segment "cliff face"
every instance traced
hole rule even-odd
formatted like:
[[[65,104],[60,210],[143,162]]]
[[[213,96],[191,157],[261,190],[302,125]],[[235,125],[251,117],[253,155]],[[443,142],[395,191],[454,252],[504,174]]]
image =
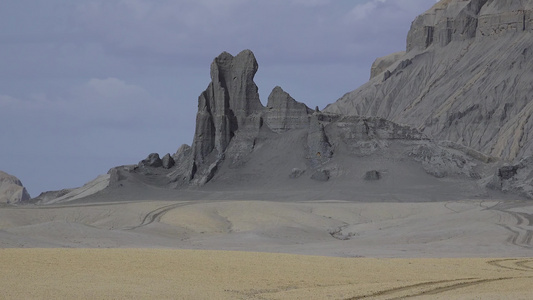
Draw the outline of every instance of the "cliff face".
[[[530,133],[533,128],[533,98],[533,74],[532,45],[533,21],[532,17],[533,5],[532,1],[508,0],[442,0],[428,11],[415,19],[408,34],[406,53],[360,88],[345,95],[335,103],[328,106],[324,111],[344,114],[376,116],[416,127],[433,138],[458,142],[490,155],[506,159],[513,159],[533,154],[533,137]]]
[[[192,147],[192,164],[190,178],[199,184],[203,184],[209,180],[220,161],[224,158],[224,154],[229,144],[237,131],[249,127],[258,127],[255,115],[264,109],[259,99],[258,89],[253,80],[259,66],[252,51],[246,50],[234,57],[226,52],[219,55],[211,65],[211,82],[206,90],[199,97],[196,130]]]

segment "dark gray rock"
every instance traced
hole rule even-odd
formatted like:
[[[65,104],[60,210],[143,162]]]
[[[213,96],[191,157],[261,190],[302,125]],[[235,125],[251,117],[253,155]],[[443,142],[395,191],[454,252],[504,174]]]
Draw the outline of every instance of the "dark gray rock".
[[[139,166],[150,167],[155,168],[162,167],[163,165],[158,153],[152,153],[148,155],[148,157],[140,162],[139,161]]]
[[[260,126],[262,122],[256,122],[256,115],[264,109],[259,99],[258,89],[253,80],[259,66],[251,50],[244,50],[235,57],[226,52],[219,55],[211,65],[211,82],[206,90],[200,95],[199,100],[196,127],[192,148],[192,155],[191,178],[195,179],[198,184],[202,184],[208,181],[206,177],[211,177],[214,169],[213,164],[218,165],[224,158],[225,152],[231,141],[240,129],[244,128],[251,124]]]
[[[502,166],[502,167],[498,169],[498,173],[497,176],[501,178],[503,180],[507,180],[512,178],[516,175],[520,165],[515,165],[511,166]]]
[[[375,181],[381,179],[381,173],[379,171],[375,170],[370,170],[372,171],[368,171],[365,173],[364,180],[371,181]]]
[[[201,162],[209,156],[214,149],[218,155],[223,153],[237,130],[246,123],[249,116],[262,110],[263,106],[260,102],[257,87],[253,81],[258,65],[253,53],[249,50],[245,50],[234,57],[225,51],[217,57],[211,65],[211,82],[206,90],[200,95],[199,100],[197,119],[197,126],[193,146],[193,152],[195,161]]]
[[[175,164],[175,162],[173,158],[170,154],[167,153],[161,160],[163,168],[168,169],[172,168]]]
[[[319,120],[320,115],[315,113],[310,118],[308,133],[307,138],[308,153],[308,157],[311,163],[312,167],[315,167],[322,163],[326,162],[328,160],[333,156],[333,152],[332,147],[325,132],[324,126]]]
[[[529,156],[522,159],[517,163],[514,164],[501,166],[496,172],[492,178],[487,184],[487,187],[505,192],[510,192],[521,195],[528,198],[533,199],[533,157]]]

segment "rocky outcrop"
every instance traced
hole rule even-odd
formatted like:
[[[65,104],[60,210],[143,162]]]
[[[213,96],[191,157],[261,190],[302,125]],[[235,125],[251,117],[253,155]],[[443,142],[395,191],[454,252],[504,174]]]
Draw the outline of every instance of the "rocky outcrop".
[[[161,160],[163,168],[168,169],[172,168],[175,164],[175,162],[173,158],[170,154],[167,153]]]
[[[477,37],[496,37],[508,34],[526,32],[533,33],[533,4],[531,1],[511,0],[490,0],[484,5],[480,11],[478,16]]]
[[[487,0],[443,0],[434,5],[431,9],[416,18],[413,22],[407,37],[407,52],[411,51],[415,49],[423,50],[433,45],[444,46],[448,45],[451,41],[462,41],[474,38],[476,35],[478,24],[478,16],[483,5],[486,4]]]
[[[21,181],[16,177],[7,173],[0,171],[0,203],[4,203],[13,204],[27,201],[31,198],[29,194],[26,190]]]
[[[517,164],[507,164],[498,168],[487,185],[490,188],[503,191],[504,192],[510,192],[521,195],[528,198],[533,199],[533,157],[529,156],[522,159]]]
[[[489,156],[507,160],[533,155],[533,135],[529,134],[533,129],[532,84],[533,54],[531,19],[532,5],[530,1],[505,0],[443,0],[414,21],[408,34],[406,54],[387,67],[382,76],[377,76],[356,90],[349,93],[322,111],[347,115],[375,116],[417,128],[430,137],[439,140],[445,140],[464,145]]]
[[[481,176],[475,169],[478,164],[477,160],[467,155],[466,153],[448,148],[443,147],[435,144],[426,144],[415,147],[409,154],[412,157],[417,161],[421,162],[424,169],[427,173],[438,178],[443,178],[452,175],[461,175],[475,179],[481,179]]]
[[[381,57],[375,60],[371,67],[371,72],[370,79],[371,79],[384,72],[393,64],[396,62],[405,55],[406,51],[401,51],[382,57]]]
[[[148,155],[148,157],[140,162],[139,161],[139,166],[156,168],[164,166],[163,165],[162,161],[160,158],[158,153],[152,153]]]
[[[312,167],[316,167],[323,163],[328,161],[333,155],[332,147],[325,132],[324,124],[320,120],[323,115],[319,114],[315,114],[311,116],[307,135],[308,157]]]
[[[429,10],[415,19],[407,38],[407,52],[416,49],[423,50],[433,45],[444,47],[453,41],[463,41],[476,38],[478,40],[488,37],[496,37],[507,34],[533,31],[533,20],[532,15],[533,5],[530,1],[512,0],[444,0],[437,3]]]
[[[213,175],[218,165],[224,158],[224,154],[230,142],[234,137],[237,131],[245,128],[254,127],[254,129],[262,124],[262,120],[256,115],[262,111],[263,107],[259,99],[258,89],[253,80],[258,67],[254,54],[248,50],[244,50],[235,57],[226,52],[219,55],[211,65],[211,82],[208,87],[199,97],[196,130],[192,147],[193,160],[190,178],[201,185],[208,181]]]
[[[293,129],[298,129],[307,128],[309,124],[309,116],[313,111],[304,104],[296,101],[280,87],[276,86],[272,91],[268,98],[267,109],[265,116],[266,123],[271,130],[278,133]]]
[[[144,186],[152,186],[184,189],[192,186],[219,185],[227,186],[257,181],[272,182],[289,177],[302,184],[310,180],[319,185],[341,180],[350,172],[342,162],[347,156],[362,157],[379,156],[393,146],[402,148],[403,153],[391,155],[420,162],[428,173],[437,177],[459,176],[473,178],[469,172],[447,168],[457,160],[464,158],[450,154],[462,152],[445,146],[438,146],[417,129],[378,117],[349,116],[313,110],[294,99],[280,87],[275,87],[270,94],[266,108],[259,102],[256,84],[252,81],[258,65],[250,50],[245,50],[234,57],[224,52],[214,60],[211,66],[211,82],[206,90],[200,95],[194,140],[191,147],[184,145],[172,156],[167,154],[162,159],[154,152],[137,165],[113,168],[109,173],[109,187],[115,189]],[[411,68],[411,59],[402,59],[392,65],[393,75]],[[422,144],[431,149],[438,148],[440,152],[424,152],[420,155],[407,155],[419,148]],[[432,155],[443,157],[445,168],[441,171],[441,166],[433,164]],[[381,173],[367,175],[356,176],[360,180],[381,178]],[[477,163],[475,158],[466,166],[474,168]]]

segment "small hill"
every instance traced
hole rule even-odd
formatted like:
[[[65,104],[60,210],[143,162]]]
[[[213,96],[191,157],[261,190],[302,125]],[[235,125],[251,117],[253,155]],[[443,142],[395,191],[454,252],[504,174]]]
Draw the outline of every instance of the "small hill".
[[[16,177],[7,173],[0,171],[0,203],[14,204],[27,201],[31,198],[29,194],[25,188],[20,180]]]

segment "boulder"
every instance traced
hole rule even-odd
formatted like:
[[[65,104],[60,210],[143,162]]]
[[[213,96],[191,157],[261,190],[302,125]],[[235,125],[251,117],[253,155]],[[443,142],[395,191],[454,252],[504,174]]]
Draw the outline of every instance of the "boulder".
[[[148,155],[148,157],[140,162],[139,161],[139,166],[151,167],[154,168],[162,167],[163,165],[162,161],[160,158],[158,153],[152,153]]]
[[[162,166],[163,168],[168,169],[172,168],[175,164],[175,162],[173,158],[170,154],[167,153],[161,160]]]
[[[370,170],[372,171],[368,171],[365,173],[364,180],[371,181],[373,181],[381,179],[381,173],[379,171],[375,170]]]

